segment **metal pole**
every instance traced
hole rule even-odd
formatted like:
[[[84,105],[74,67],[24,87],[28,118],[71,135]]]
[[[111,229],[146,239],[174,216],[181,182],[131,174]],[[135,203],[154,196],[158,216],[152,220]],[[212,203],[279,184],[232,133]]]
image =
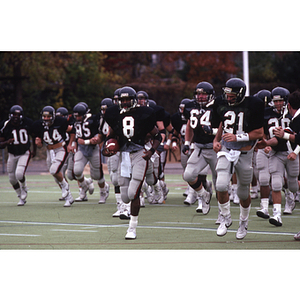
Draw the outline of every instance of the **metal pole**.
[[[246,96],[248,96],[250,95],[250,91],[249,76],[249,68],[248,55],[248,51],[243,51],[243,73],[244,81],[247,87],[246,92]]]

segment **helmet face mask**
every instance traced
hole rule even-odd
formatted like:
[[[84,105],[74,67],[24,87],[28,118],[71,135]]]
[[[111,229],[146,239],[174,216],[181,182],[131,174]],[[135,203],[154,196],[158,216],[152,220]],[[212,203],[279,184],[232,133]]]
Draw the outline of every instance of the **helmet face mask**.
[[[102,114],[104,114],[107,108],[113,105],[113,102],[111,98],[104,98],[101,102],[100,110]]]
[[[229,106],[233,106],[238,105],[245,99],[246,87],[246,85],[243,80],[242,80],[238,78],[231,78],[226,82],[226,86],[223,89],[223,96],[224,98],[227,102]]]
[[[53,107],[51,106],[47,106],[45,107],[44,107],[41,113],[41,117],[43,122],[43,125],[48,127],[50,126],[54,123],[55,119],[55,111]]]
[[[286,106],[288,99],[288,95],[291,93],[285,88],[281,87],[277,87],[273,89],[271,93],[271,99],[270,106],[274,107],[274,110],[279,113],[282,114]]]
[[[135,90],[133,88],[129,87],[122,87],[120,91],[118,100],[120,109],[124,111],[125,109],[125,111],[129,110],[137,105],[136,94]]]
[[[87,113],[87,107],[82,103],[78,103],[78,104],[74,106],[73,111],[73,115],[76,121],[77,122],[81,122],[83,121],[85,116]]]
[[[204,108],[208,103],[214,99],[215,92],[213,86],[209,83],[204,81],[199,83],[198,83],[195,89],[194,94],[194,98],[196,102],[200,105],[200,107]]]
[[[137,94],[137,103],[141,106],[149,106],[149,97],[147,93],[143,91],[139,91]]]
[[[23,115],[23,111],[22,107],[18,105],[15,105],[11,107],[9,114],[9,119],[10,119],[12,124],[15,125],[20,125],[22,121]]]

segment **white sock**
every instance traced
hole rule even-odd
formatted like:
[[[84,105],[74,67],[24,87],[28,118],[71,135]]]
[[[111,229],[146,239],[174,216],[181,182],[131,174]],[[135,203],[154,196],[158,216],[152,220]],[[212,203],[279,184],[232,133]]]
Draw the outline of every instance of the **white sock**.
[[[201,195],[205,194],[206,191],[202,185],[202,188],[198,191],[195,192],[200,196],[203,196]]]
[[[273,213],[274,215],[279,213],[280,215],[281,213],[281,204],[273,204]]]
[[[129,228],[136,228],[138,223],[138,216],[131,216],[129,223]]]
[[[230,201],[227,202],[222,204],[220,203],[218,203],[218,204],[220,211],[223,216],[226,216],[230,215]]]
[[[250,208],[251,210],[251,205],[250,203],[249,207],[245,208],[241,206],[241,203],[240,205],[240,220],[245,221],[249,218]]]
[[[267,209],[268,209],[269,203],[269,198],[262,198],[261,200],[261,204],[262,208]]]

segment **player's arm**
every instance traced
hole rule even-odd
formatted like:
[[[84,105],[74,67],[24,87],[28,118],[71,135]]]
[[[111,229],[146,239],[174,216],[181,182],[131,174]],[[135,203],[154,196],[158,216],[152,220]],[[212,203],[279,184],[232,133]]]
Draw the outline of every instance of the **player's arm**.
[[[223,140],[227,142],[235,142],[248,141],[262,139],[264,134],[263,127],[260,128],[256,129],[255,129],[251,131],[248,133],[237,134],[229,133],[225,133],[222,137]]]
[[[216,153],[220,151],[222,147],[221,143],[220,143],[222,136],[223,130],[223,126],[222,122],[220,122],[218,130],[213,141],[213,149]]]
[[[162,137],[157,127],[155,126],[150,133],[152,137],[153,141],[152,146],[152,148],[147,151],[146,149],[144,152],[145,155],[142,157],[146,160],[149,160],[156,150],[160,144],[162,140]]]
[[[190,125],[190,120],[188,120],[186,128],[185,138],[185,142],[184,146],[182,150],[183,154],[187,155],[190,149],[190,145],[193,137],[193,130]]]
[[[7,145],[12,144],[14,142],[14,138],[12,138],[7,140],[6,141],[4,137],[0,137],[0,149],[4,149]]]
[[[167,150],[170,148],[172,140],[172,136],[174,131],[174,129],[171,123],[166,127],[166,129],[168,132],[168,138],[166,144],[164,145],[164,149]]]

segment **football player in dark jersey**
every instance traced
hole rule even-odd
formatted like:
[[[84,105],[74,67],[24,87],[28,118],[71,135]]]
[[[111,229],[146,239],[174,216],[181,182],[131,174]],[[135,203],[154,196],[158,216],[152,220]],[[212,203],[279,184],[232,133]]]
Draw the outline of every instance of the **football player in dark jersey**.
[[[31,131],[30,129],[33,122],[31,119],[24,116],[22,107],[18,105],[15,105],[10,108],[9,115],[9,119],[0,123],[0,149],[7,147],[8,153],[7,170],[10,182],[16,192],[19,199],[18,206],[22,206],[26,203],[27,193],[27,187],[25,174],[30,158],[35,156],[36,150],[36,146],[33,139],[33,152],[30,151],[30,139]]]
[[[45,106],[41,112],[41,119],[34,122],[32,126],[32,130],[34,134],[37,147],[42,148],[44,143],[47,149],[46,153],[47,153],[46,163],[50,173],[54,178],[56,182],[60,187],[62,191],[62,196],[65,200],[64,207],[70,207],[74,200],[70,191],[68,182],[65,179],[61,171],[62,168],[67,158],[68,154],[68,149],[69,145],[67,145],[66,140],[66,134],[69,125],[67,119],[59,116],[57,118],[55,115],[55,109],[51,106]],[[70,132],[71,135],[75,133],[74,132]]]
[[[217,159],[212,143],[219,124],[214,122],[212,118],[212,105],[215,93],[213,86],[207,82],[203,81],[198,83],[195,89],[194,94],[195,100],[185,105],[184,115],[188,121],[186,127],[185,144],[182,150],[183,154],[188,154],[192,140],[194,141],[194,149],[187,162],[187,165],[183,174],[183,178],[195,191],[199,199],[199,204],[196,211],[204,214],[208,214],[210,207],[211,193],[206,190],[206,177],[204,182],[199,175],[209,164],[211,171],[214,184],[215,186],[216,178],[216,172],[215,170]]]
[[[117,137],[120,147],[120,163],[118,180],[120,187],[122,200],[126,203],[131,203],[131,216],[127,232],[125,239],[136,239],[136,229],[138,222],[138,218],[140,207],[140,201],[139,196],[148,166],[148,162],[162,140],[160,133],[156,126],[156,120],[154,110],[146,106],[137,106],[136,91],[130,87],[124,87],[120,89],[119,100],[119,106],[113,106],[106,109],[105,118],[110,127],[110,137]],[[149,133],[153,139],[152,147],[148,150],[144,149],[146,138]],[[102,153],[106,153],[105,147]]]
[[[88,190],[91,195],[94,191],[93,180],[97,180],[100,191],[100,197],[99,204],[104,204],[109,195],[109,184],[105,182],[99,144],[104,140],[104,136],[102,132],[102,127],[105,122],[100,123],[99,115],[94,115],[88,112],[88,108],[81,103],[79,103],[73,107],[73,114],[75,118],[74,126],[76,131],[76,152],[74,156],[74,171],[75,177],[79,182],[81,188],[80,192],[80,196],[78,201],[86,199],[86,193]],[[90,172],[91,178],[86,178],[83,173],[85,165],[89,162],[90,168]]]
[[[252,162],[254,147],[258,139],[263,138],[264,104],[259,98],[251,96],[246,97],[246,85],[243,80],[236,78],[232,78],[227,81],[223,91],[223,95],[215,99],[214,104],[214,114],[213,119],[219,120],[220,124],[218,131],[213,142],[213,148],[217,153],[218,159],[216,168],[217,174],[216,188],[220,211],[222,220],[217,230],[217,236],[223,236],[227,233],[227,229],[232,223],[230,211],[230,203],[228,193],[228,189],[231,177],[234,171],[236,173],[238,185],[237,190],[237,194],[240,200],[240,216],[239,227],[235,237],[238,239],[243,239],[247,233],[249,215],[251,206],[250,187],[253,173]]]
[[[260,147],[271,147],[270,151],[269,168],[271,179],[273,206],[273,216],[268,219],[270,223],[276,226],[282,226],[281,211],[281,207],[282,199],[281,192],[283,188],[284,176],[286,172],[288,191],[285,195],[286,201],[284,214],[291,214],[295,206],[294,193],[298,192],[299,159],[298,155],[300,147],[296,147],[296,144],[291,140],[289,140],[290,134],[284,131],[299,132],[299,119],[295,116],[291,122],[292,117],[288,112],[287,103],[289,95],[289,91],[282,87],[277,87],[272,90],[271,95],[274,109],[270,110],[267,126],[269,139],[260,141],[257,146]],[[262,213],[265,213],[265,219],[268,216],[267,205],[259,216],[264,217]]]

